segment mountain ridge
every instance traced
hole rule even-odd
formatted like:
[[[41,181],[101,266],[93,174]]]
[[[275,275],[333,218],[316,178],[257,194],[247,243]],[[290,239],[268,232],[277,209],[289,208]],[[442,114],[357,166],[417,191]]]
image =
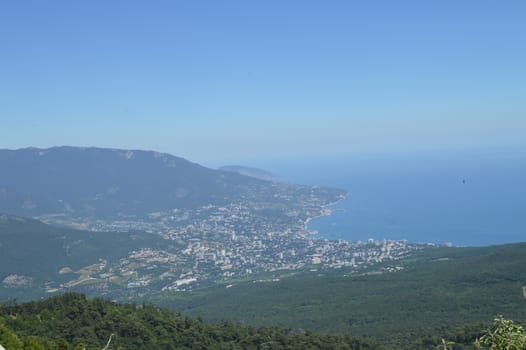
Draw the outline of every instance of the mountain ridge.
[[[243,166],[239,165],[227,165],[219,168],[217,170],[232,172],[266,181],[275,181],[278,179],[277,175],[265,170],[259,168]]]
[[[152,151],[63,146],[43,149],[33,147],[14,150],[0,150],[0,160],[3,170],[0,174],[0,211],[16,215],[33,217],[60,213],[88,217],[145,217],[151,213],[179,208],[197,207],[211,204],[216,205],[238,202],[247,198],[256,201],[279,200],[271,197],[280,192],[284,185],[279,189],[269,182],[236,173],[211,169],[173,155]],[[308,188],[290,185],[287,189],[293,192]]]

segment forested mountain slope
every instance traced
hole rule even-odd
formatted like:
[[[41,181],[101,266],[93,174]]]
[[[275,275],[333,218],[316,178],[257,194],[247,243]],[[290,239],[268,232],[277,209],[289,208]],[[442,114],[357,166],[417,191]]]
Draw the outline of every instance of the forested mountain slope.
[[[288,203],[304,193],[327,197],[329,203],[345,191],[323,189],[305,186],[272,183],[233,172],[210,169],[176,156],[151,151],[69,147],[54,147],[47,149],[30,148],[14,150],[0,150],[0,163],[2,167],[0,174],[0,212],[31,217],[40,215],[63,214],[74,216],[121,219],[126,218],[145,219],[149,214],[161,211],[169,211],[175,208],[193,208],[206,205],[221,205],[246,201],[258,203]]]
[[[497,315],[521,321],[526,321],[526,296],[523,291],[526,281],[526,243],[473,248],[441,248],[426,250],[410,259],[401,261],[403,270],[392,273],[394,265],[379,266],[365,274],[353,275],[342,269],[336,271],[294,275],[290,277],[282,276],[280,280],[259,283],[243,282],[226,287],[217,287],[191,294],[166,294],[156,301],[209,320],[231,319],[248,324],[259,325],[268,324],[321,331],[350,333],[374,338],[386,344],[407,347],[421,338],[447,336],[456,337],[470,343],[476,333],[484,327],[480,323],[488,323]]]
[[[0,305],[0,342],[9,350],[43,350],[68,349],[76,345],[76,349],[101,350],[113,334],[109,349],[145,350],[160,349],[299,349],[355,349],[377,349],[376,344],[348,336],[318,334],[310,332],[298,332],[272,327],[248,327],[236,325],[226,321],[214,324],[206,324],[199,320],[181,316],[180,314],[145,304],[138,306],[130,304],[124,305],[101,299],[88,300],[81,294],[69,293],[45,300],[17,305]]]
[[[93,268],[93,272],[99,272],[102,266],[107,266],[118,263],[120,259],[128,256],[131,251],[146,248],[166,247],[165,241],[160,236],[143,232],[99,232],[85,231],[47,225],[36,220],[8,215],[0,214],[0,300],[15,297],[21,300],[39,298],[46,294],[46,290],[50,291],[69,281],[81,279],[85,269]],[[90,282],[86,276],[85,283]]]

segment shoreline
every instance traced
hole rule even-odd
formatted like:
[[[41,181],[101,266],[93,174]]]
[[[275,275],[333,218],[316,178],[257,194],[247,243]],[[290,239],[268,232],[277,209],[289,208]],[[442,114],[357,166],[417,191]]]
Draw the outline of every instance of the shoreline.
[[[341,198],[335,201],[325,205],[321,206],[321,211],[320,215],[318,215],[311,217],[307,218],[304,223],[304,231],[306,235],[316,235],[320,233],[317,231],[309,230],[308,228],[308,224],[313,220],[323,217],[329,216],[333,214],[332,210],[329,208],[338,204],[349,198],[351,196],[351,192],[346,192],[346,194]]]

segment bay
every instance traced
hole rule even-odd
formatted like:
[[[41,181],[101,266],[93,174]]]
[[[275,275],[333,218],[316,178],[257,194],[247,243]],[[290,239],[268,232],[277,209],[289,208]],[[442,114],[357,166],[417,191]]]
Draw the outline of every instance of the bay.
[[[526,152],[522,150],[507,149],[503,150],[490,150],[352,155],[328,158],[290,159],[284,162],[267,163],[267,168],[282,176],[282,180],[304,184],[336,187],[346,189],[351,194],[347,199],[331,207],[332,215],[312,220],[309,224],[309,229],[317,231],[320,238],[362,241],[369,239],[405,239],[411,242],[450,244],[461,246],[478,246],[526,241]]]

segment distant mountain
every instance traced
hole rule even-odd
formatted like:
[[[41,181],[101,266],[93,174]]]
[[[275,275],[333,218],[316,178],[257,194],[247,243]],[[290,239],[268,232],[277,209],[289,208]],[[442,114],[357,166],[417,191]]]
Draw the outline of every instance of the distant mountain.
[[[270,172],[258,168],[241,166],[235,165],[224,166],[219,168],[218,170],[232,172],[266,181],[277,181],[277,176]]]
[[[0,150],[0,212],[33,217],[45,214],[68,213],[73,216],[118,218],[123,217],[144,217],[150,213],[177,208],[193,208],[210,204],[218,205],[248,200],[255,202],[279,201],[280,195],[285,191],[290,199],[298,191],[304,191],[307,187],[294,186],[278,187],[268,182],[231,172],[213,170],[172,155],[150,151],[68,147],[55,147],[47,149],[30,148],[15,150]]]
[[[11,151],[7,150],[0,151],[0,163],[2,167],[0,174],[0,211],[27,216],[63,212],[72,212],[82,215],[140,215],[145,213],[168,208],[194,206],[226,201],[253,186],[261,185],[254,179],[212,170],[171,155],[154,152],[93,148],[58,147],[47,149],[31,148]]]

